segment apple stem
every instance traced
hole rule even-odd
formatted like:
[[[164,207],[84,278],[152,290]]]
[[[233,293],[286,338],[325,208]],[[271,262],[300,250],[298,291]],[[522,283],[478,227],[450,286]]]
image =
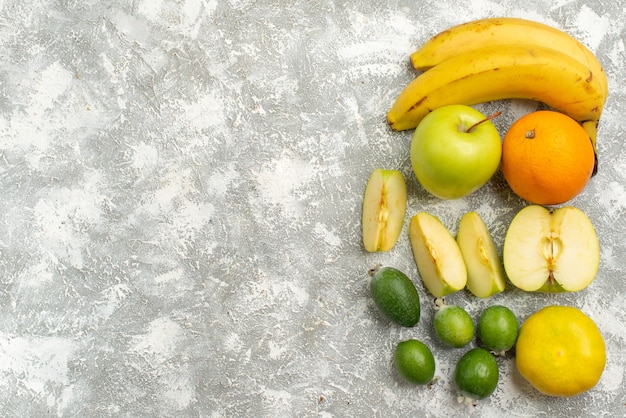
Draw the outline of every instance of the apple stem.
[[[468,128],[466,131],[468,133],[474,129],[474,128],[483,123],[494,119],[502,114],[501,110],[477,122]]]

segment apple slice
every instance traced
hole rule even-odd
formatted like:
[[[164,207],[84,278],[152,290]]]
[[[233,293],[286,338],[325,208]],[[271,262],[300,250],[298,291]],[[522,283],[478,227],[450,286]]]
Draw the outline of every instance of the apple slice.
[[[362,211],[362,229],[363,243],[366,251],[371,252],[388,251],[394,247],[401,233],[406,213],[407,199],[406,184],[403,176],[399,170],[387,170],[378,168],[372,172],[365,189]]]
[[[530,205],[521,210],[513,219],[506,233],[503,251],[503,260],[506,273],[510,280],[516,287],[528,291],[553,292],[571,292],[583,290],[596,278],[600,260],[600,247],[595,229],[591,221],[583,211],[571,206],[550,210],[538,205]]]
[[[506,285],[504,269],[492,237],[482,218],[475,211],[464,214],[461,218],[457,235],[457,241],[464,259],[467,270],[467,282],[466,286],[471,293],[478,297],[485,298],[503,291]]]
[[[430,293],[437,298],[453,293],[464,288],[467,280],[467,270],[459,246],[450,232],[437,217],[426,212],[420,212],[411,218],[409,228],[410,239],[416,264],[423,282]]]

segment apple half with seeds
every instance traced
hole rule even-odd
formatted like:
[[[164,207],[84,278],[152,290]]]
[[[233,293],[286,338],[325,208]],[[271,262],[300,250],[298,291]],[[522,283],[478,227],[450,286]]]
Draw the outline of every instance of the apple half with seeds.
[[[596,277],[600,260],[600,248],[595,228],[586,214],[581,210],[572,206],[566,206],[554,209],[550,209],[537,205],[530,205],[519,211],[513,219],[506,233],[503,250],[503,261],[506,274],[513,285],[525,291],[554,292],[575,292],[586,288]]]
[[[369,252],[382,252],[391,250],[397,242],[402,230],[405,218],[407,203],[407,196],[405,180],[401,172],[397,170],[379,169],[372,171],[365,190],[362,209],[362,237],[365,250]]]
[[[471,293],[478,297],[485,298],[504,291],[506,284],[504,268],[493,239],[485,223],[478,213],[472,211],[463,215],[460,221],[457,237],[457,241],[464,259],[467,270],[467,282],[466,286]]]
[[[409,235],[416,264],[421,278],[428,291],[437,298],[453,293],[464,288],[467,281],[467,272],[461,251],[456,241],[450,232],[435,215],[425,212],[419,212],[411,218],[409,226]]]

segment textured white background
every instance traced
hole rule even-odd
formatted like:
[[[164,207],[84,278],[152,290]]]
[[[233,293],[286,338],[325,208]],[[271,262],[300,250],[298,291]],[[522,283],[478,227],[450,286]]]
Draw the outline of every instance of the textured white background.
[[[0,0],[0,415],[4,417],[48,416],[197,417],[388,417],[462,415],[486,416],[626,416],[625,374],[626,154],[624,135],[626,53],[623,2],[550,0],[446,1],[283,0],[139,0],[135,1]],[[441,201],[427,195],[415,181],[408,158],[411,133],[389,131],[383,117],[397,95],[416,73],[409,68],[408,55],[430,36],[454,24],[476,18],[502,15],[524,17],[547,23],[571,33],[598,54],[610,81],[610,94],[599,132],[600,169],[584,192],[571,202],[587,212],[598,230],[603,255],[597,280],[585,291],[568,295],[527,294],[513,289],[484,301],[461,291],[448,299],[477,316],[485,306],[499,302],[512,308],[521,320],[545,304],[565,304],[579,307],[597,322],[606,340],[609,360],[600,383],[592,391],[570,400],[540,396],[516,372],[512,358],[499,359],[501,380],[495,393],[474,408],[458,405],[451,375],[462,350],[444,348],[433,338],[431,304],[418,276],[405,230],[395,250],[385,254],[365,254],[360,241],[360,204],[366,180],[374,167],[401,169],[410,188],[407,219],[421,209],[439,216],[454,234],[462,213],[476,209],[486,220],[500,249],[510,218],[526,204],[510,192],[500,174],[477,193],[458,201]],[[422,297],[422,320],[416,329],[404,329],[391,325],[376,312],[368,293],[367,269],[377,262],[402,269],[414,280]],[[394,373],[390,357],[397,341],[413,336],[433,347],[440,381],[430,389],[408,385]],[[478,106],[483,111],[503,110],[496,123],[501,132],[518,117],[537,107],[535,103],[501,102]]]

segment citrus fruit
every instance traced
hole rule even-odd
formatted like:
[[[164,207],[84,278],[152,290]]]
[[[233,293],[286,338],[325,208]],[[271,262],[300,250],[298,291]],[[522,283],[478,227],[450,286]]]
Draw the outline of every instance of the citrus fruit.
[[[514,345],[518,335],[519,324],[515,315],[509,308],[501,305],[494,305],[485,309],[481,314],[479,318],[477,328],[479,339],[486,348],[500,354],[510,349]]]
[[[604,369],[606,361],[605,343],[598,328],[592,319],[576,308],[567,306],[548,306],[529,316],[521,327],[516,346],[516,364],[520,374],[540,392],[553,396],[574,396],[590,389],[596,385]]]
[[[435,314],[433,320],[435,333],[443,343],[456,348],[464,347],[473,339],[475,330],[473,321],[471,317],[462,307],[453,305],[443,305]]]
[[[404,273],[397,269],[390,267],[376,267],[369,271],[372,276],[370,283],[370,289],[373,300],[380,311],[389,319],[393,322],[406,327],[412,327],[416,325],[420,318],[420,300],[416,289],[413,283]]]
[[[482,348],[473,348],[463,355],[457,364],[455,369],[454,380],[458,390],[464,397],[474,400],[484,399],[493,393],[497,385],[499,377],[499,372],[497,363],[493,355],[488,351]]]
[[[533,204],[554,205],[563,203],[575,197],[585,188],[592,174],[595,164],[595,157],[591,140],[581,125],[565,114],[548,110],[543,110],[530,113],[517,120],[508,130],[503,139],[501,170],[508,184],[517,195]]]
[[[394,364],[400,375],[410,382],[417,384],[426,384],[432,381],[435,373],[435,361],[432,353],[428,346],[419,340],[413,339],[399,342],[394,352]]]

